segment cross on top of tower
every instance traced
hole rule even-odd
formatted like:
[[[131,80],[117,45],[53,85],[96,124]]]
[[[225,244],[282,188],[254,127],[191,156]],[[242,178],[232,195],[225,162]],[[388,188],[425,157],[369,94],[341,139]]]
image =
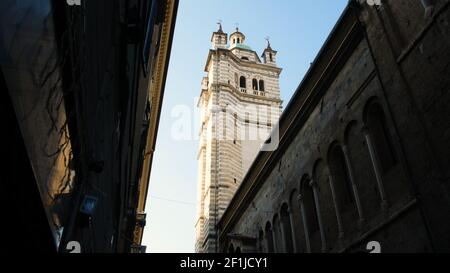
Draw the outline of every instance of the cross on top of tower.
[[[222,21],[220,18],[217,23],[219,25],[219,29],[218,32],[223,32],[222,25]]]
[[[270,41],[270,37],[268,35],[265,39],[267,42],[267,48],[270,49],[271,49]]]

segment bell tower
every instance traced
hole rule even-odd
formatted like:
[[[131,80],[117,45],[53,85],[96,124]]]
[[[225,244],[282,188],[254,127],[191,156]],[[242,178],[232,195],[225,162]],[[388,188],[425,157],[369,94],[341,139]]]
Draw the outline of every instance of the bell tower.
[[[228,36],[227,34],[223,32],[222,25],[219,21],[218,26],[219,24],[219,28],[217,31],[212,34],[211,43],[212,41],[212,47],[213,49],[222,48],[226,48],[227,46],[228,40]]]
[[[276,59],[277,51],[273,50],[271,47],[270,41],[269,38],[266,38],[267,42],[267,46],[263,53],[261,57],[263,58],[265,64],[272,65],[276,66]]]
[[[219,23],[219,28],[212,36],[212,48],[209,52],[205,66],[205,76],[202,81],[200,97],[198,103],[201,115],[201,119],[199,123],[200,131],[200,138],[198,156],[198,180],[196,236],[196,252],[218,252],[217,224],[251,165],[277,123],[281,112],[281,105],[279,83],[279,77],[282,69],[277,67],[274,58],[276,52],[269,47],[265,50],[264,57],[267,53],[272,52],[272,61],[266,60],[262,63],[258,54],[245,44],[246,38],[244,34],[237,29],[230,36],[228,48],[227,35]]]

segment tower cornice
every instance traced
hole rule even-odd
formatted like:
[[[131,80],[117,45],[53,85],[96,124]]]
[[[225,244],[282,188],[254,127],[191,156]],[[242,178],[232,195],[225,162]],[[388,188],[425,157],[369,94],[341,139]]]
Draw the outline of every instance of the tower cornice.
[[[241,66],[244,67],[256,68],[261,69],[269,70],[273,72],[275,72],[279,75],[282,71],[284,69],[272,65],[268,65],[263,63],[259,63],[253,62],[243,61],[240,59],[234,54],[233,54],[232,50],[219,48],[217,49],[210,49],[205,66],[204,70],[205,72],[209,72],[208,67],[211,61],[213,54],[217,54],[219,52],[223,52],[233,59],[233,60]],[[256,54],[255,50],[250,52],[252,52]],[[241,49],[239,50],[243,50],[245,49]]]

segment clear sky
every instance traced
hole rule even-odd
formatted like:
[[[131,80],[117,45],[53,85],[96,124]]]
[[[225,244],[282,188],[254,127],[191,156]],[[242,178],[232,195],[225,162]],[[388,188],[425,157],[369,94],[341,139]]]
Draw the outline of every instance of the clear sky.
[[[147,245],[147,252],[194,252],[197,190],[197,161],[198,143],[195,137],[198,132],[200,122],[194,115],[196,100],[200,93],[201,81],[205,74],[204,70],[212,33],[217,30],[217,21],[221,20],[225,32],[232,34],[238,22],[240,31],[246,35],[246,43],[260,55],[266,45],[265,37],[269,36],[272,48],[278,51],[277,59],[278,65],[284,69],[280,78],[281,97],[286,105],[347,4],[348,0],[180,0],[177,20],[157,142],[151,177],[146,210],[147,214],[147,223],[142,244]],[[177,140],[172,135],[172,129],[178,118],[173,110],[180,106],[191,109],[193,122],[191,128],[193,136],[191,140]]]

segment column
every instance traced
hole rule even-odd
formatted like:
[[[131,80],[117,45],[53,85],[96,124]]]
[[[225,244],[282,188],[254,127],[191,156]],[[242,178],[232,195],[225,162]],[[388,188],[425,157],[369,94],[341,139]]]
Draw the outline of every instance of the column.
[[[285,253],[287,253],[287,240],[285,232],[285,222],[284,224],[283,219],[280,213],[280,222],[279,220],[280,226],[280,231],[281,239],[281,244],[282,248],[280,252]]]
[[[334,182],[331,175],[329,175],[329,182],[331,190],[333,201],[333,202],[335,209],[337,220],[339,235],[339,239],[342,239],[344,235],[342,220],[341,218],[339,205],[337,201],[336,193],[335,189]]]
[[[320,233],[321,234],[322,252],[326,252],[327,247],[326,246],[326,242],[325,231],[321,215],[321,211],[320,207],[318,191],[318,186],[316,181],[311,179],[309,184],[310,186],[313,190],[314,200],[317,211],[317,215]]]
[[[304,228],[305,238],[306,246],[308,254],[309,253],[311,253],[311,249],[309,233],[308,225],[304,207],[302,195],[300,193],[298,196],[298,200],[300,205],[300,209],[301,211]]]
[[[375,149],[373,143],[372,137],[367,127],[364,127],[363,130],[367,145],[369,150],[370,156],[373,166],[375,173],[377,184],[381,199],[381,206],[384,210],[388,208],[388,202],[383,182],[383,176],[377,155],[376,154]]]
[[[291,210],[291,208],[289,208],[288,211],[291,224],[291,235],[292,239],[293,251],[294,253],[298,253],[300,248],[299,243],[297,240],[296,233],[296,228],[294,224],[294,216]]]
[[[343,152],[345,159],[348,173],[354,195],[359,217],[359,227],[364,221],[364,216],[360,199],[356,183],[355,182],[353,169],[351,161],[349,155],[347,145],[343,145],[342,150],[343,148]]]

